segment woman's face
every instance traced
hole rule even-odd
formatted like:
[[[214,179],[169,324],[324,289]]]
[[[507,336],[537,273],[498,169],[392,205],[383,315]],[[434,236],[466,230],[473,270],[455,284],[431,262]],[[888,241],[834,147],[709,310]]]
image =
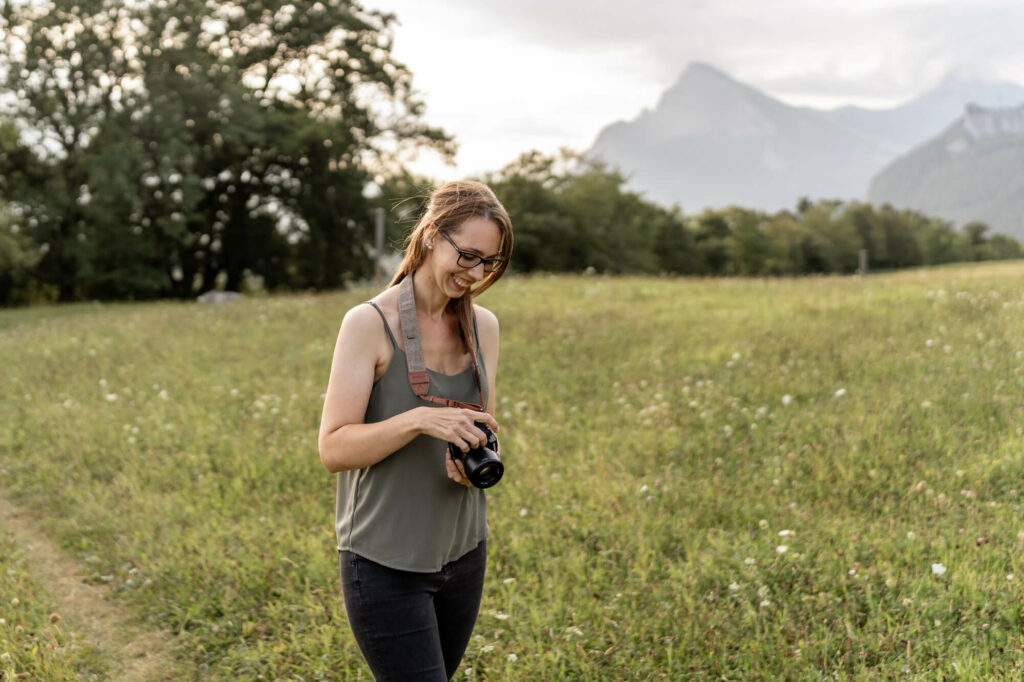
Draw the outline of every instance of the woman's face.
[[[493,220],[481,217],[474,217],[464,221],[457,229],[447,233],[447,239],[440,231],[435,234],[432,243],[431,255],[428,259],[435,281],[441,290],[450,298],[458,298],[467,292],[473,284],[487,277],[482,261],[469,269],[459,263],[459,251],[484,258],[498,258],[501,241],[500,228]]]

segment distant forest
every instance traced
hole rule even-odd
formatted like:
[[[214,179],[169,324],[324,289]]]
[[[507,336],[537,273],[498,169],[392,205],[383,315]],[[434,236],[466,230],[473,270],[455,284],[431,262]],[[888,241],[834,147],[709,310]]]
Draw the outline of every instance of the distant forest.
[[[855,201],[802,199],[793,209],[771,214],[738,206],[685,215],[682,209],[661,207],[626,189],[627,177],[598,163],[577,160],[569,153],[554,158],[531,152],[487,179],[507,208],[515,222],[515,268],[521,271],[578,271],[588,267],[608,273],[664,273],[711,276],[772,276],[823,273],[852,273],[858,270],[860,250],[867,250],[870,270],[886,270],[944,263],[1020,258],[1021,243],[1005,235],[988,235],[988,225],[975,221],[958,229],[950,222],[913,211]]]
[[[385,207],[393,246],[419,215],[430,182],[399,170],[407,152],[430,148],[450,159],[455,143],[446,132],[426,125],[407,69],[390,55],[392,15],[366,10],[353,3],[300,0],[285,6],[270,1],[83,4],[60,0],[47,10],[34,3],[10,4],[0,22],[0,306],[56,301],[191,298],[213,289],[328,290],[366,279],[373,273],[373,212]],[[763,276],[854,272],[861,248],[868,250],[871,270],[1021,256],[1021,244],[976,222],[957,230],[952,224],[916,213],[857,202],[801,201],[793,210],[770,214],[738,207],[695,213],[661,206],[630,190],[624,174],[566,152],[551,157],[533,151],[486,177],[511,214],[516,231],[512,271],[636,273]],[[364,188],[375,185],[382,191],[370,197]]]

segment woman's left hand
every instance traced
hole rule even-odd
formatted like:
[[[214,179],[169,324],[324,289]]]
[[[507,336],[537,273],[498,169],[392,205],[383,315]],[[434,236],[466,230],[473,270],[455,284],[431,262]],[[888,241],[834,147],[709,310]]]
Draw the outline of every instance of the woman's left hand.
[[[472,488],[472,484],[466,476],[463,464],[461,461],[454,459],[450,451],[446,449],[445,454],[445,458],[447,473],[448,477],[455,482],[467,487]]]
[[[466,476],[462,461],[453,458],[450,450],[446,449],[446,454],[445,458],[448,477],[455,482],[472,489],[473,485]],[[495,453],[500,460],[501,457],[500,440]]]

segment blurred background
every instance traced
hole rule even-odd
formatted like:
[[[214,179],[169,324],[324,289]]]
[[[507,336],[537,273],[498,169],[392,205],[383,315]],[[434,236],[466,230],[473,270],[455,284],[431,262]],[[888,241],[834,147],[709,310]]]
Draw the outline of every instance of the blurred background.
[[[419,213],[433,183],[472,176],[489,182],[509,209],[518,231],[514,269],[758,276],[857,271],[868,257],[872,270],[1019,256],[1024,227],[1024,48],[1013,30],[1024,22],[1024,6],[1015,3],[906,0],[820,3],[792,0],[766,6],[746,0],[676,3],[455,1],[440,9],[410,0],[354,2],[0,2],[0,301],[4,305],[95,299],[192,298],[211,291],[331,290],[369,279],[374,272],[376,209],[384,209],[389,254]]]

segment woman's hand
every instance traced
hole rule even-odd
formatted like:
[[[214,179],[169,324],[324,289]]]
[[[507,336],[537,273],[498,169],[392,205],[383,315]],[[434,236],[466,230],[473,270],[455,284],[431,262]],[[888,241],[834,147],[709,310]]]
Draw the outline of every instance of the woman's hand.
[[[474,422],[483,422],[497,435],[499,425],[490,413],[461,408],[445,408],[421,407],[421,421],[420,432],[453,444],[464,452],[486,444],[486,434],[476,426]]]
[[[461,408],[435,408],[423,407],[427,412],[423,415],[425,422],[422,427],[422,431],[447,443],[452,443],[464,452],[474,448],[486,445],[487,441],[485,433],[474,422],[483,422],[494,434],[498,433],[498,425],[492,414]],[[447,448],[445,454],[445,463],[448,477],[455,482],[468,487],[473,487],[466,475],[462,462],[452,456]]]

